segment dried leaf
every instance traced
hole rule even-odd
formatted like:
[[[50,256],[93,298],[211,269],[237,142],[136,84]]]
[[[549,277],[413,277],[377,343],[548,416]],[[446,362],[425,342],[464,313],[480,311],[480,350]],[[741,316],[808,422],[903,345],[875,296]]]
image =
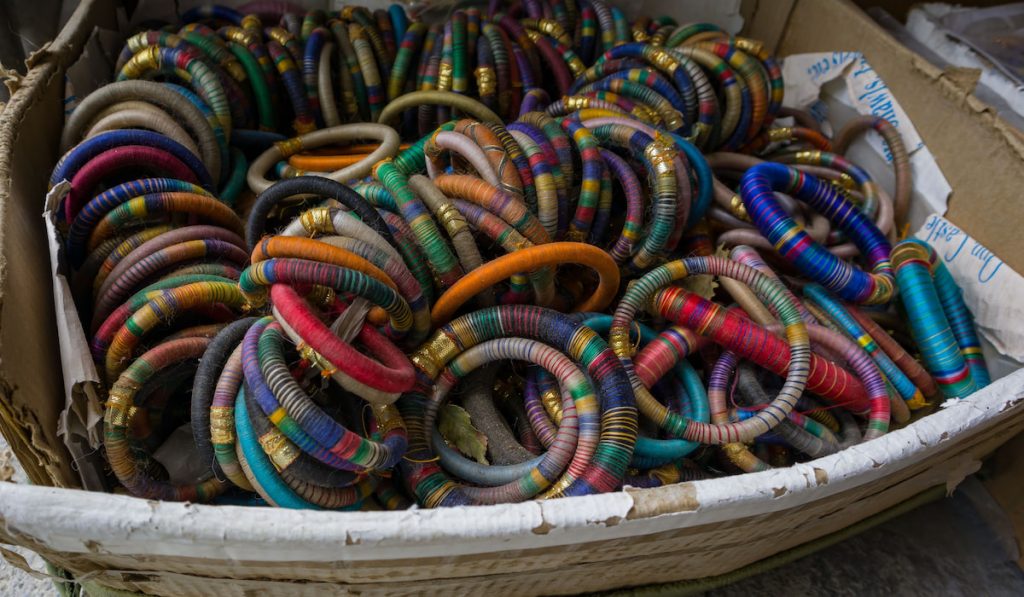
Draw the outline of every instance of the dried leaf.
[[[478,462],[482,464],[489,464],[486,457],[487,437],[473,426],[469,413],[457,404],[446,403],[439,412],[439,431],[446,441],[460,451],[463,455],[474,458]]]

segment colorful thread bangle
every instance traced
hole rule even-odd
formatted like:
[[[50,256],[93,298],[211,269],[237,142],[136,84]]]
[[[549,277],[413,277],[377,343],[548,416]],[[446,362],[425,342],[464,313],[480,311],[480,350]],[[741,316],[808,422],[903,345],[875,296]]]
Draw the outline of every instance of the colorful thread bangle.
[[[748,213],[758,228],[787,260],[791,261],[809,277],[847,300],[865,304],[879,304],[887,302],[893,297],[895,287],[890,259],[891,246],[883,234],[858,210],[839,196],[831,186],[780,164],[764,163],[747,170],[741,184],[741,195]],[[811,239],[781,208],[774,196],[775,191],[785,192],[804,202],[839,225],[860,248],[873,273],[868,274],[837,258]]]
[[[435,327],[446,323],[462,305],[481,291],[516,273],[535,270],[541,267],[572,263],[581,263],[593,268],[599,275],[598,289],[574,309],[580,311],[597,311],[607,306],[618,290],[619,282],[618,267],[608,254],[602,250],[582,243],[558,242],[526,248],[495,259],[466,275],[439,297],[430,314]]]

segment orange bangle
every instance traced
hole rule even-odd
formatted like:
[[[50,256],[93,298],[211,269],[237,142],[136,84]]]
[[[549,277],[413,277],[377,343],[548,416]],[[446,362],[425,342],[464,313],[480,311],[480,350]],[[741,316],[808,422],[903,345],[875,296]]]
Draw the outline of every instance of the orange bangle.
[[[383,283],[393,289],[398,290],[397,285],[383,270],[359,255],[327,243],[303,237],[274,236],[263,239],[253,250],[250,261],[254,264],[272,258],[294,258],[307,259],[347,268],[361,272]],[[366,320],[376,326],[382,325],[388,321],[388,314],[378,306],[372,306]]]
[[[338,170],[358,163],[366,159],[377,146],[364,144],[345,147],[314,149],[288,157],[289,166],[304,171],[324,172]],[[408,148],[410,144],[402,144],[398,150],[403,151]]]
[[[601,249],[589,244],[572,242],[556,242],[525,248],[497,258],[466,274],[439,297],[432,310],[431,319],[435,328],[447,323],[458,309],[470,299],[499,282],[509,278],[514,274],[533,271],[543,267],[569,263],[576,263],[590,266],[599,276],[598,288],[590,297],[575,307],[574,311],[600,311],[610,304],[618,290],[620,278],[618,267],[610,255]]]
[[[480,206],[501,218],[534,244],[539,245],[548,243],[551,239],[539,220],[527,207],[524,203],[484,180],[473,176],[454,174],[441,174],[432,180],[436,187],[450,198],[464,199]]]
[[[265,238],[258,243],[250,255],[253,264],[273,258],[295,258],[321,262],[354,270],[367,275],[385,284],[394,290],[398,290],[397,285],[385,272],[366,259],[345,249],[318,240],[302,237],[275,236]]]

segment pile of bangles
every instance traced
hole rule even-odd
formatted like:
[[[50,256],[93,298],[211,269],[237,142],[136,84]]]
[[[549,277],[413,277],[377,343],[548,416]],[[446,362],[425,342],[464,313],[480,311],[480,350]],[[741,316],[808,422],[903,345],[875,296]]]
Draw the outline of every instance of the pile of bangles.
[[[902,239],[912,187],[909,155],[894,125],[877,117],[855,118],[830,137],[812,114],[784,108],[781,69],[760,43],[707,24],[680,25],[669,17],[633,20],[602,0],[493,2],[410,17],[402,7],[305,12],[280,1],[192,10],[177,24],[131,35],[117,61],[115,79],[72,105],[50,187],[66,182],[59,224],[70,284],[104,389],[103,449],[114,486],[143,498],[326,509],[394,509],[516,502],[654,486],[768,469],[826,456],[924,416],[945,399],[965,397],[990,383],[976,330],[955,281],[928,244]],[[873,130],[887,142],[896,181],[891,194],[843,155],[858,137]],[[191,430],[195,448],[173,456],[191,466],[169,467],[157,449],[180,430]]]

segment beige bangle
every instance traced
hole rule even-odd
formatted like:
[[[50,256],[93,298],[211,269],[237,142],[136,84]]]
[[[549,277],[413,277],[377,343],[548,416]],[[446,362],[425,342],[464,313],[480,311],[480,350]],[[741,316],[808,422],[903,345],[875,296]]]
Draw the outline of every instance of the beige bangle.
[[[144,101],[130,100],[114,104],[100,112],[92,122],[86,126],[87,131],[84,138],[90,138],[100,133],[112,130],[137,128],[150,130],[164,135],[184,146],[196,156],[200,156],[198,147],[184,128],[159,107]]]
[[[335,49],[335,43],[329,42],[324,44],[321,50],[318,66],[318,91],[321,113],[327,128],[341,125],[333,87],[333,78],[331,74],[332,56]]]
[[[343,183],[368,176],[376,163],[397,153],[400,143],[400,137],[394,129],[385,125],[368,123],[342,125],[311,132],[275,144],[258,157],[250,166],[247,175],[247,183],[254,192],[261,193],[272,185],[273,181],[266,178],[266,173],[280,161],[304,150],[342,142],[372,139],[380,142],[378,148],[356,164],[328,173],[309,172],[305,174],[321,176]],[[304,174],[299,170],[296,175]]]

